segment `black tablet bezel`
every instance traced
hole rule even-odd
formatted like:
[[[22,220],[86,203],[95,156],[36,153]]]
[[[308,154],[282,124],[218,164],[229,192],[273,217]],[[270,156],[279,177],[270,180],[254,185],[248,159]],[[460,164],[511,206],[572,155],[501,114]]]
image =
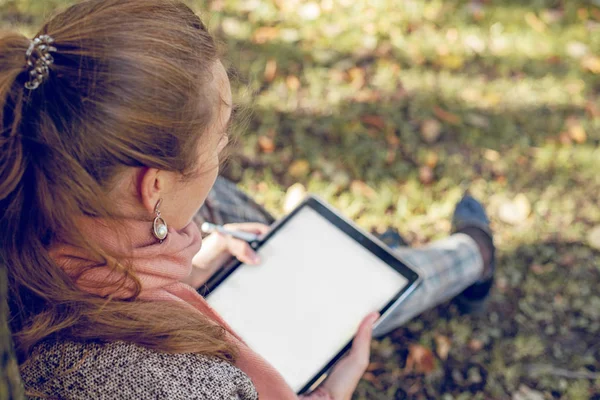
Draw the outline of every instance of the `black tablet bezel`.
[[[290,220],[305,207],[310,207],[361,245],[405,277],[408,281],[405,287],[384,306],[380,312],[382,316],[403,296],[415,288],[419,280],[419,275],[391,252],[388,247],[372,235],[364,231],[349,220],[339,214],[324,202],[314,196],[309,196],[289,214],[275,223],[269,233],[259,241],[251,244],[253,248],[258,249],[272,237]],[[229,264],[216,273],[198,290],[201,295],[207,296],[243,263],[237,260],[232,260]],[[313,386],[351,347],[352,340],[350,340],[335,357],[322,368],[297,394],[303,394]]]

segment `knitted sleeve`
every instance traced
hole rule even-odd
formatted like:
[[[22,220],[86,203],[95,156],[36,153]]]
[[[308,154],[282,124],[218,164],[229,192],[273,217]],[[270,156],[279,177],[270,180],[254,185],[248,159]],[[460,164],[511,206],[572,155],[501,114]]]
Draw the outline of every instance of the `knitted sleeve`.
[[[168,399],[179,400],[200,399],[257,400],[258,396],[250,379],[241,371],[227,362],[213,358],[190,354],[169,354],[152,351],[132,344],[117,342],[104,344],[88,343],[61,342],[52,344],[44,344],[37,346],[29,360],[22,366],[21,370],[27,394],[30,399],[55,398],[111,400],[116,399]]]

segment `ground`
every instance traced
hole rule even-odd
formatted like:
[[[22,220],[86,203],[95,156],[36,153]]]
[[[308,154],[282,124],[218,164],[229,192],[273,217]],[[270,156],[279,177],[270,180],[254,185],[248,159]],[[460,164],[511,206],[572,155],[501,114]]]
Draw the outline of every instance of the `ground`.
[[[355,399],[600,399],[600,201],[600,2],[596,0],[477,1],[361,0],[217,0],[209,2],[190,1],[222,42],[226,64],[235,72],[236,98],[244,117],[237,130],[245,129],[223,171],[278,216],[304,189],[322,196],[368,230],[379,232],[395,226],[414,246],[448,235],[452,209],[466,187],[484,202],[489,210],[499,252],[497,280],[487,313],[477,316],[460,316],[452,305],[442,305],[380,340],[374,341],[372,363],[356,392]],[[1,25],[12,25],[33,36],[39,20],[70,0],[0,0]]]

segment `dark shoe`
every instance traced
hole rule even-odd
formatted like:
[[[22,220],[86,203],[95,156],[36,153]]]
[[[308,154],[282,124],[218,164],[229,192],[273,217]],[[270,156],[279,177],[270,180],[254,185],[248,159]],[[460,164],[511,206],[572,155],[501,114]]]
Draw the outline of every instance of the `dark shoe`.
[[[470,195],[467,193],[456,206],[452,221],[452,233],[464,232],[473,237],[470,233],[475,232],[475,236],[479,236],[480,240],[489,246],[490,258],[490,262],[485,266],[486,272],[484,277],[466,289],[454,299],[460,311],[466,313],[475,313],[483,311],[488,297],[493,286],[496,265],[495,258],[495,247],[493,243],[493,235],[490,228],[490,222],[483,205]],[[480,244],[478,238],[473,238]]]
[[[379,239],[389,247],[391,248],[404,247],[409,246],[396,229],[392,228],[388,228],[383,234],[379,236]]]

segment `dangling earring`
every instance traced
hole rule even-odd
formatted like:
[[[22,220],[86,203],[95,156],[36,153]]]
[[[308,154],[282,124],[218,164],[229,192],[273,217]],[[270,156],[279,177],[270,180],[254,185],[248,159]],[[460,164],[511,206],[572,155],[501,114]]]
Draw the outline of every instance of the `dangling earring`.
[[[161,216],[161,213],[159,209],[163,199],[159,199],[159,200],[155,207],[155,214],[156,216],[153,222],[153,227],[152,232],[155,237],[162,243],[165,238],[167,237],[168,233],[168,227],[165,221]]]

